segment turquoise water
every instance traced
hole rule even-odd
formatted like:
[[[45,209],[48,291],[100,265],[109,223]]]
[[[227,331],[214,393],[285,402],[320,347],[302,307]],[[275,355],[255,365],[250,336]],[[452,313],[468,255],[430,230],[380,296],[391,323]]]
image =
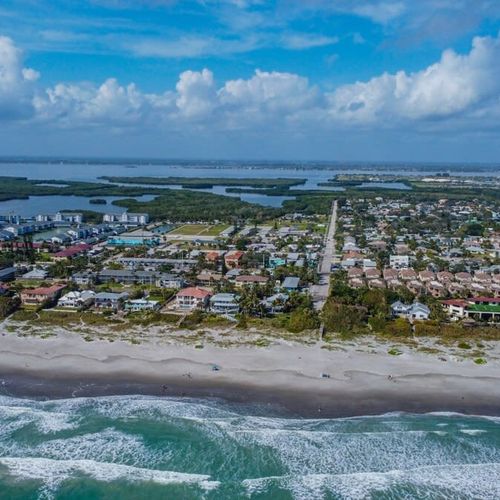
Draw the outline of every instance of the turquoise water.
[[[217,401],[139,396],[84,398],[42,402],[1,396],[0,401],[0,499],[241,499],[500,499],[500,419],[446,414],[409,415],[401,414],[329,420],[290,419],[262,416],[261,410],[241,409]]]

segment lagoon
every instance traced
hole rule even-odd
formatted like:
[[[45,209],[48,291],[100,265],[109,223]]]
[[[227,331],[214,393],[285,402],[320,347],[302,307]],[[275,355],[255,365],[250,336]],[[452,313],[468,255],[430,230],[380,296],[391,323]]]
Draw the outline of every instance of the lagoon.
[[[27,199],[17,199],[0,202],[0,215],[16,214],[26,218],[33,217],[40,214],[53,214],[62,210],[69,210],[73,211],[86,210],[102,213],[122,213],[127,210],[125,208],[112,205],[112,201],[123,199],[125,197],[100,197],[108,202],[106,205],[98,205],[89,203],[92,198],[81,196],[65,196],[55,195],[53,196],[32,196]],[[150,201],[156,197],[153,195],[144,195],[134,198],[141,201]]]

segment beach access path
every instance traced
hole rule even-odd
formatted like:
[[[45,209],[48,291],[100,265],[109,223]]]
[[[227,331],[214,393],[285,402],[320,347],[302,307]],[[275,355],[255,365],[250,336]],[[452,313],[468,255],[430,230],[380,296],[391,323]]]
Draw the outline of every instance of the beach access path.
[[[315,309],[319,311],[322,310],[329,293],[331,272],[333,261],[335,254],[335,239],[337,223],[337,217],[338,203],[336,199],[332,205],[332,210],[327,231],[325,235],[323,254],[318,266],[319,280],[319,284],[311,286],[311,296],[312,294]]]

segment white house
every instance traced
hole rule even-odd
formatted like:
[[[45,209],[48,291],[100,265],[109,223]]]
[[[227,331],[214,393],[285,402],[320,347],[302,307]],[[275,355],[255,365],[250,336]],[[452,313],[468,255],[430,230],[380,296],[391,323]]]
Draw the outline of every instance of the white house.
[[[124,310],[131,312],[138,312],[142,311],[155,310],[159,309],[160,305],[158,301],[143,299],[137,299],[133,300],[130,300],[124,303]]]
[[[391,255],[390,258],[390,267],[396,269],[405,269],[409,267],[410,263],[410,259],[408,255]]]
[[[394,317],[402,317],[407,319],[411,321],[416,320],[425,320],[429,319],[430,313],[430,309],[426,305],[421,303],[417,301],[410,305],[406,305],[399,301],[396,301],[391,306],[391,312]]]
[[[197,287],[188,287],[178,292],[176,296],[176,303],[178,308],[187,310],[191,310],[197,308],[205,308],[208,304],[210,296],[212,295],[211,292],[205,289]]]
[[[57,303],[58,307],[69,308],[78,308],[84,306],[90,305],[94,300],[96,293],[90,290],[86,290],[81,292],[77,291],[73,291],[69,292],[60,298]]]

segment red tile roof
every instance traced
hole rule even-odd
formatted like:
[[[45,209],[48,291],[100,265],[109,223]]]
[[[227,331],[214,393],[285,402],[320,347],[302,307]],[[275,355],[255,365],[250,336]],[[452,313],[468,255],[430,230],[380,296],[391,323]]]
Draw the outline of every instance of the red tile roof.
[[[25,289],[20,293],[24,293],[32,295],[43,295],[50,296],[60,291],[65,288],[65,285],[53,285],[49,287],[41,287],[33,289]]]
[[[465,300],[457,299],[447,299],[449,300],[444,300],[440,302],[444,305],[452,305],[454,306],[465,307],[467,304]]]
[[[481,296],[477,297],[474,297],[468,300],[471,302],[483,302],[496,303],[500,304],[500,297],[494,298],[495,297],[490,297]]]
[[[205,289],[197,287],[188,287],[178,292],[177,295],[179,297],[193,297],[203,299],[211,295],[212,295],[212,293]]]
[[[236,279],[237,282],[258,283],[263,283],[268,281],[268,278],[264,276],[256,275],[245,275],[241,276],[237,276]]]
[[[92,246],[87,244],[79,244],[81,245],[77,245],[69,247],[61,251],[55,253],[53,257],[60,257],[65,258],[74,256],[78,254],[89,250],[93,247]]]
[[[244,252],[242,251],[234,251],[230,252],[225,255],[225,259],[230,260],[237,260],[241,259],[244,255]]]

